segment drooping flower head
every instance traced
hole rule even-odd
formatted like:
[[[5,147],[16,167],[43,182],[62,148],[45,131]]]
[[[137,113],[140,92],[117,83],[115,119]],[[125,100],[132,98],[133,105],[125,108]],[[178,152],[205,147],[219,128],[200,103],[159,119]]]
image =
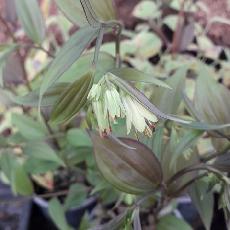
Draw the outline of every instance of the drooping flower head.
[[[158,120],[158,118],[141,104],[126,92],[116,86],[109,78],[114,75],[111,73],[106,73],[103,77],[97,84],[94,84],[88,96],[88,100],[90,100],[97,121],[101,136],[105,136],[111,132],[111,122],[115,122],[117,118],[126,118],[127,134],[129,134],[133,125],[136,131],[143,133],[148,136],[152,136],[152,128]]]

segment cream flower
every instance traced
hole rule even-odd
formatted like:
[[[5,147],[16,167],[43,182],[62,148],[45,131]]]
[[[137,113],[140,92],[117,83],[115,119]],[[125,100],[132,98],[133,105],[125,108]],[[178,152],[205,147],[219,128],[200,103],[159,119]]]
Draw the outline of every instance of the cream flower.
[[[139,132],[147,134],[149,137],[152,133],[152,131],[150,127],[151,125],[154,126],[154,122],[155,124],[158,120],[158,118],[144,107],[137,101],[130,96],[128,95],[124,95],[126,96],[122,96],[122,101],[125,108],[126,121],[127,129],[127,134],[129,134],[133,125],[135,129]]]
[[[149,136],[153,135],[152,134],[152,128],[159,119],[136,100],[128,94],[120,89],[120,94],[118,91],[117,87],[108,79],[106,74],[98,83],[99,84],[94,84],[88,95],[88,100],[90,100],[93,108],[100,132],[102,136],[106,135],[111,132],[111,128],[110,123],[115,122],[117,118],[126,117],[127,131],[128,135],[130,133],[132,126],[139,132]]]
[[[96,100],[92,102],[93,111],[94,111],[96,119],[97,119],[98,126],[101,134],[102,136],[107,134],[111,132],[111,129],[108,119],[105,119],[103,115],[103,105],[100,100],[96,101]]]
[[[109,114],[110,117],[114,120],[119,117],[121,117],[122,113],[123,111],[124,113],[124,108],[119,94],[115,87],[111,87],[110,89],[106,89],[105,93],[104,94],[104,117],[105,117]]]

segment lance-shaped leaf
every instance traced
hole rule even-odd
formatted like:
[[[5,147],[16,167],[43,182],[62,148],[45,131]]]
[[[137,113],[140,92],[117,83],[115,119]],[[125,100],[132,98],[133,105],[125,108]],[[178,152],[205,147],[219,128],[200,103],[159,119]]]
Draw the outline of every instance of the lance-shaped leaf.
[[[70,21],[77,25],[79,25],[81,26],[87,23],[83,9],[81,5],[80,0],[55,0],[55,3],[56,1],[58,7],[65,15]]]
[[[198,112],[192,102],[184,93],[184,100],[186,107],[186,108],[191,115],[199,121],[197,121],[187,125],[189,127],[196,129],[210,131],[215,130],[228,128],[230,127],[230,123],[226,124],[218,125],[212,124],[208,124],[203,122],[199,122],[200,118],[199,110]]]
[[[23,115],[14,113],[14,114],[11,115],[11,122],[18,130],[22,136],[28,140],[41,140],[45,138],[47,134],[47,131],[42,124],[38,121],[33,120],[32,118],[26,115]]]
[[[174,175],[181,170],[192,165],[197,163],[198,159],[196,154],[183,154],[177,155],[176,160],[175,162],[175,158],[174,155],[175,151],[179,145],[177,144],[181,142],[180,133],[173,127],[172,126],[170,137],[168,141],[166,143],[164,140],[164,149],[162,149],[162,152],[160,160],[162,167],[164,178],[167,181]],[[187,174],[174,181],[169,185],[168,183],[167,190],[168,194],[175,196],[175,193],[180,189],[198,173],[196,172],[188,174]],[[174,164],[172,168],[171,166],[173,161]]]
[[[207,230],[209,230],[211,226],[211,223],[213,215],[214,200],[212,192],[208,192],[208,188],[209,188],[208,184],[201,180],[200,180],[196,182],[191,186],[190,187],[190,191],[189,193],[193,203],[197,209],[204,224]]]
[[[25,154],[29,157],[36,158],[34,159],[50,162],[54,162],[58,164],[59,165],[65,166],[64,162],[62,160],[57,154],[48,144],[41,142],[30,142],[26,144],[26,145],[23,149]]]
[[[24,169],[24,165],[21,164],[17,159],[14,153],[9,150],[6,150],[0,153],[0,165],[2,173],[4,173],[6,177],[10,182],[12,189],[15,194],[26,195],[31,195],[33,192],[33,186],[27,174]]]
[[[95,22],[100,20],[105,21],[113,20],[116,19],[115,8],[114,10],[113,1],[111,0],[81,0],[83,1],[77,0],[55,0],[60,10],[65,14],[67,18],[75,24],[82,26],[88,22]],[[84,6],[84,11],[83,9]]]
[[[106,22],[107,21],[114,20],[116,19],[116,15],[115,8],[113,2],[113,0],[84,0],[84,1],[88,2],[87,1],[91,3],[92,8],[96,14],[99,19]]]
[[[27,196],[33,194],[33,185],[23,166],[19,163],[17,163],[14,165],[14,169],[13,169],[11,181],[12,185],[12,190],[13,190],[15,194],[19,194]]]
[[[85,49],[93,39],[97,36],[99,28],[95,28],[88,26],[90,27],[84,27],[77,31],[69,40],[59,52],[54,60],[50,66],[48,71],[45,76],[41,86],[40,93],[40,100],[44,94],[47,90],[50,87],[61,77],[64,72],[70,68],[73,63],[77,60]]]
[[[42,107],[50,106],[54,105],[62,93],[68,86],[70,84],[66,83],[56,83],[54,86],[50,87],[44,95],[40,104]],[[23,96],[12,96],[11,98],[14,103],[26,106],[37,107],[39,103],[39,93],[40,89],[38,89],[28,93],[27,95]]]
[[[125,138],[120,138],[118,142],[113,137],[102,138],[96,133],[91,132],[91,137],[93,142],[95,158],[99,169],[107,181],[119,190],[127,193],[134,194],[143,194],[155,190],[162,181],[162,173],[161,166],[158,160],[155,156],[153,152],[144,145],[137,141],[131,139]]]
[[[43,40],[45,36],[45,26],[41,12],[39,8],[38,1],[36,0],[22,0],[18,1],[19,0],[15,1],[17,13],[21,23],[27,35],[36,43],[41,43]]]
[[[125,80],[130,81],[138,82],[151,83],[156,85],[162,87],[170,89],[172,88],[166,83],[156,78],[155,77],[140,71],[133,68],[125,67],[122,68],[109,70],[111,71],[110,72],[119,77]]]
[[[95,53],[91,52],[81,56],[67,71],[63,73],[63,75],[59,78],[58,82],[71,83],[85,75],[91,67],[94,54]],[[96,71],[94,77],[94,82],[98,82],[106,72],[107,72],[115,67],[115,60],[113,56],[109,54],[104,52],[100,52],[98,62],[96,67]]]
[[[58,229],[63,230],[73,230],[73,228],[69,226],[66,219],[65,212],[63,207],[57,198],[53,198],[50,202],[49,200],[48,208],[48,212],[51,218],[55,224],[58,228]]]
[[[165,113],[170,114],[176,114],[177,111],[180,104],[182,100],[182,93],[185,87],[185,81],[188,68],[187,66],[184,66],[175,71],[175,73],[169,78],[164,82],[169,85],[172,89],[173,90],[161,90],[160,88],[154,89],[154,94],[152,98],[152,102],[162,111]]]
[[[73,117],[75,117],[80,110],[85,104],[86,103],[88,94],[92,86],[93,82],[93,77],[91,73],[87,73],[89,74],[84,75],[81,79],[77,80],[72,84],[64,90],[57,102],[55,104],[52,111],[51,116],[51,122],[54,124],[58,124],[70,121]]]
[[[172,157],[170,161],[170,167],[176,167],[177,161],[178,158],[187,150],[194,145],[202,135],[203,133],[203,131],[197,130],[187,130],[189,131],[185,131],[184,134],[177,145],[175,147],[173,152]]]
[[[168,215],[163,217],[162,217],[159,221],[157,225],[156,230],[171,230],[175,229],[182,230],[192,230],[192,227],[186,222],[182,219],[178,219],[178,218],[172,215]]]
[[[230,102],[229,97],[230,99],[230,94],[229,90],[222,85],[217,83],[214,79],[213,73],[209,70],[207,66],[201,65],[199,69],[199,75],[196,84],[196,89],[194,99],[194,106],[196,111],[198,112],[199,120],[204,121],[211,124],[230,124]],[[224,134],[230,134],[230,129],[226,129]]]
[[[230,99],[229,101],[230,94],[229,90],[222,85],[217,83],[214,79],[212,74],[207,67],[200,68],[198,79],[196,83],[196,88],[194,100],[194,104],[197,112],[199,110],[200,119],[214,124],[221,124],[230,123],[230,116],[229,118],[230,110]]]

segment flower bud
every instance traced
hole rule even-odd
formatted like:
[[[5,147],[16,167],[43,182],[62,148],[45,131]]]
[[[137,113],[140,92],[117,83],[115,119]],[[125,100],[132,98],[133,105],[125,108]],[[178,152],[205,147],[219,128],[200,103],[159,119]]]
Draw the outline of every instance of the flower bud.
[[[158,160],[155,156],[153,152],[144,145],[134,140],[127,138],[121,138],[117,140],[111,136],[103,138],[100,138],[100,136],[93,132],[90,133],[94,146],[95,159],[97,163],[99,169],[106,180],[119,190],[127,193],[134,194],[142,194],[153,191],[162,183],[162,173],[161,166]]]

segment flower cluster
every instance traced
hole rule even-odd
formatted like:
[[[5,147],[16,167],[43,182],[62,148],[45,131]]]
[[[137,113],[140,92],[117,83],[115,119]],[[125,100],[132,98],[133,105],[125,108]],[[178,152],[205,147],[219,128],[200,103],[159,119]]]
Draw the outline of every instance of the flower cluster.
[[[94,84],[88,95],[88,100],[90,100],[98,125],[101,135],[105,136],[111,132],[111,122],[115,122],[117,118],[126,118],[127,134],[129,134],[133,125],[135,129],[139,132],[143,133],[148,136],[152,136],[152,129],[154,125],[159,119],[131,96],[127,93],[122,90],[117,88],[109,79],[108,76],[113,74],[108,72],[97,84]]]

